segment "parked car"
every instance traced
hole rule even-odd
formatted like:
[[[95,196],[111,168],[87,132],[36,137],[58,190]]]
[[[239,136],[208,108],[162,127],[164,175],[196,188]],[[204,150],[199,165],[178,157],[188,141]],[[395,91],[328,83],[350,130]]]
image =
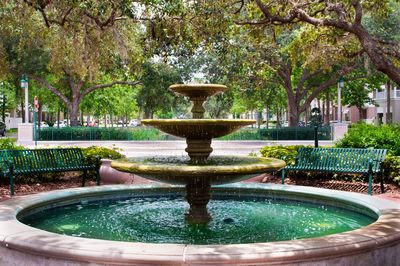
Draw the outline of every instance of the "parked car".
[[[47,123],[43,121],[42,121],[39,126],[40,128],[44,128],[49,127]]]
[[[94,121],[90,122],[89,122],[88,126],[90,127],[94,127],[97,126],[97,123]]]
[[[306,123],[304,121],[300,121],[298,124],[298,126],[302,127],[306,126]]]
[[[136,120],[132,120],[129,122],[129,126],[136,127],[134,126],[138,126],[138,121]]]
[[[0,134],[1,136],[5,136],[6,134],[6,126],[4,122],[0,122]]]
[[[59,127],[61,128],[62,127],[66,127],[68,125],[66,120],[63,120],[59,122]],[[58,122],[56,121],[54,125],[54,127],[58,127]]]

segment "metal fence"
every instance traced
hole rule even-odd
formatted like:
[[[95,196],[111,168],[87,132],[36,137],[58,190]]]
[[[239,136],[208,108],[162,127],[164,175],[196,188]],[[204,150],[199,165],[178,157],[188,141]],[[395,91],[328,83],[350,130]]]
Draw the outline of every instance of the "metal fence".
[[[86,141],[97,140],[102,141],[125,140],[176,140],[176,137],[171,136],[151,127],[66,127],[64,128],[50,127],[48,128],[42,128],[38,130],[37,139],[39,141]],[[315,132],[313,127],[291,127],[269,128],[246,127],[232,134],[219,138],[221,140],[314,140],[315,136]],[[320,127],[318,130],[318,140],[332,140],[332,127]]]
[[[276,128],[245,128],[239,131],[219,139],[223,140],[278,140],[315,140],[315,131],[314,127],[278,127]],[[327,127],[318,127],[318,140],[332,140],[332,127],[325,126]]]

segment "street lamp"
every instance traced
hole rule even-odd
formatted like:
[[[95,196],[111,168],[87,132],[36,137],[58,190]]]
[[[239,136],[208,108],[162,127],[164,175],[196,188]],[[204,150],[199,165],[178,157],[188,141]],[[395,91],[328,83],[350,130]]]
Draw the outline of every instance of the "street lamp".
[[[28,97],[28,77],[23,74],[22,76],[21,85],[22,88],[25,88],[25,123],[29,123],[29,111],[28,104],[29,106]]]
[[[342,114],[341,97],[341,88],[345,87],[344,86],[344,81],[343,76],[340,76],[337,82],[338,88],[338,115],[337,113],[338,119],[338,123],[342,123]]]

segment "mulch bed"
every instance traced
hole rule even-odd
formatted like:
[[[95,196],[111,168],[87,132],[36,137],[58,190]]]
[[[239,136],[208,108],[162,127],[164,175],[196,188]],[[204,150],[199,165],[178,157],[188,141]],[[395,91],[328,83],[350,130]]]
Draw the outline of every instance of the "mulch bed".
[[[368,182],[350,182],[338,180],[329,179],[325,178],[318,179],[312,178],[314,179],[301,178],[285,177],[285,185],[295,185],[310,186],[329,189],[361,193],[368,194]],[[261,182],[266,183],[281,184],[281,176],[265,175]],[[393,183],[384,183],[385,193],[400,193],[400,187]],[[372,183],[372,194],[381,194],[380,183]]]
[[[81,186],[81,177],[80,173],[68,172],[63,177],[50,182],[30,184],[22,184],[17,181],[15,183],[15,195],[19,196],[24,195],[60,189],[72,188]],[[285,184],[290,185],[295,185],[310,186],[330,189],[354,192],[368,194],[368,183],[358,182],[350,182],[328,179],[327,178],[321,179],[313,179],[301,178],[285,177]],[[279,184],[281,183],[281,177],[265,174],[247,181],[249,182],[257,182]],[[10,193],[8,184],[0,184],[0,201],[4,200],[9,198]],[[392,183],[387,184],[385,182],[385,193],[400,193],[400,187]],[[372,194],[381,194],[380,189],[380,184],[377,183],[372,186]],[[86,186],[95,186],[97,183],[93,180],[86,180]],[[134,183],[143,183],[148,181],[142,178],[135,178]],[[147,182],[153,182],[152,180]]]
[[[18,196],[26,195],[36,193],[48,191],[60,189],[64,189],[77,187],[81,187],[82,178],[80,173],[68,172],[61,178],[51,181],[43,183],[26,184],[19,183],[18,179],[15,181],[14,188],[15,195]],[[9,198],[10,192],[10,188],[9,184],[0,184],[0,201]],[[96,181],[87,179],[84,186],[92,186],[96,185]]]

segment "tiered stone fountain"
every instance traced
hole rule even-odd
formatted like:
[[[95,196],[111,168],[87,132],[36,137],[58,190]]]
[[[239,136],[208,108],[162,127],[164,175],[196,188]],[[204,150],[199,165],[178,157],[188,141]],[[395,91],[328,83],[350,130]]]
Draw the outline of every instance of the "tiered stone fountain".
[[[187,223],[178,216],[182,213],[180,196],[183,191],[182,187],[153,184],[141,186],[133,185],[98,186],[60,190],[11,199],[0,203],[0,265],[7,265],[169,265],[217,265],[268,265],[274,264],[289,265],[397,265],[400,260],[400,207],[396,203],[367,195],[308,187],[249,183],[235,184],[212,188],[212,195],[216,198],[210,207],[214,216],[212,222],[206,207],[209,200],[211,185],[238,181],[283,167],[284,161],[264,158],[231,156],[220,161],[214,155],[207,159],[212,150],[210,145],[212,138],[225,135],[253,122],[248,120],[217,120],[201,119],[203,111],[202,104],[207,97],[226,88],[219,85],[175,85],[171,89],[188,96],[195,102],[193,120],[148,120],[143,122],[171,134],[187,139],[189,159],[163,157],[151,158],[137,158],[111,162],[115,168],[172,184],[184,184],[190,209],[186,216]]]
[[[207,98],[221,92],[226,91],[226,86],[213,84],[204,84],[188,85],[179,84],[170,86],[170,89],[189,98],[193,103],[192,113],[193,119],[184,119],[180,120],[166,119],[142,120],[143,124],[154,127],[166,133],[179,137],[186,138],[187,146],[185,150],[188,154],[190,158],[186,165],[179,164],[175,165],[157,164],[146,164],[133,160],[121,160],[112,162],[111,166],[119,170],[137,174],[147,178],[174,184],[182,184],[186,186],[186,198],[190,206],[189,212],[184,216],[188,222],[197,223],[201,223],[208,222],[211,218],[206,207],[211,197],[210,194],[211,185],[230,183],[250,178],[266,172],[276,171],[285,166],[283,161],[275,159],[266,159],[254,158],[254,163],[243,165],[207,165],[207,159],[213,150],[211,146],[212,139],[224,136],[234,132],[245,126],[253,124],[257,121],[236,119],[232,120],[222,119],[204,119],[204,114],[205,110],[203,105]]]

